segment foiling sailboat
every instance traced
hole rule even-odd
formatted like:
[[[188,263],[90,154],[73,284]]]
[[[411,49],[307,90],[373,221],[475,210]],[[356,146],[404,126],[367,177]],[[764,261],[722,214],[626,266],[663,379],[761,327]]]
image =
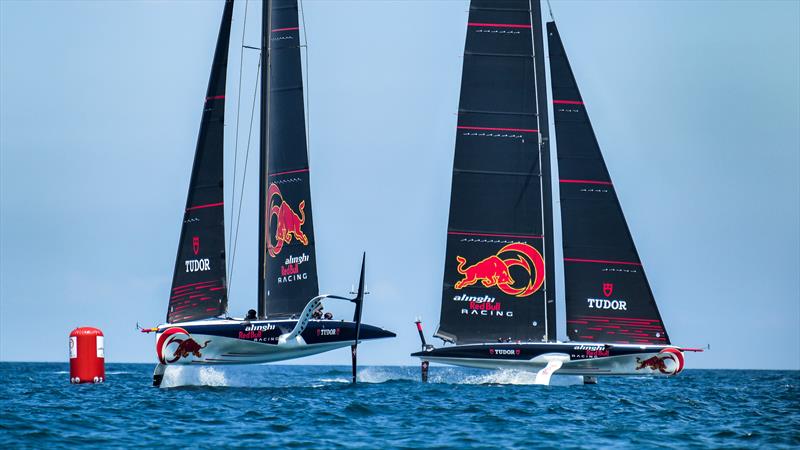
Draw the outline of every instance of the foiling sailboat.
[[[354,383],[358,341],[394,337],[394,333],[360,322],[365,291],[365,262],[363,258],[358,291],[353,298],[319,294],[310,192],[297,0],[266,0],[262,2],[260,126],[258,307],[244,318],[227,317],[228,304],[224,226],[223,177],[223,146],[226,76],[234,1],[226,0],[207,91],[180,238],[165,325],[141,330],[156,333],[156,350],[159,362],[153,374],[153,386],[160,386],[167,365],[248,364],[287,360],[351,346]],[[356,303],[352,322],[320,317],[320,306],[323,299],[340,299]]]
[[[417,323],[423,350],[412,355],[422,359],[422,379],[427,381],[429,362],[490,369],[506,368],[538,371],[536,383],[548,384],[552,373],[581,375],[588,384],[601,375],[674,375],[683,371],[685,351],[700,351],[672,345],[646,277],[555,24],[549,21],[547,28],[559,178],[567,333],[570,342],[557,342],[555,253],[544,41],[539,0],[471,0],[461,83],[440,321],[435,336],[450,344],[439,348],[427,344],[419,319]]]

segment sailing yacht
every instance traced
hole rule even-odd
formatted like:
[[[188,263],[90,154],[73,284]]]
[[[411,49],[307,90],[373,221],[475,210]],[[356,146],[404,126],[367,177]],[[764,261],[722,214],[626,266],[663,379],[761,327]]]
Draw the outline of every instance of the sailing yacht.
[[[365,284],[365,262],[362,258],[359,287],[353,298],[319,294],[309,177],[297,0],[266,0],[262,1],[260,128],[258,290],[257,311],[244,318],[227,317],[228,304],[224,226],[223,173],[223,141],[226,94],[226,76],[234,1],[226,0],[207,91],[182,226],[165,324],[141,330],[155,333],[158,362],[153,377],[153,385],[160,386],[167,365],[247,364],[280,361],[316,354],[347,346],[351,346],[353,377],[355,383],[357,346],[359,341],[395,337],[393,332],[361,323]],[[321,302],[326,299],[351,301],[356,305],[353,321],[319,317]]]
[[[447,344],[439,349],[427,344],[419,319],[417,323],[423,349],[411,355],[422,359],[422,381],[427,379],[429,362],[490,369],[505,368],[537,371],[537,384],[548,384],[552,373],[582,375],[588,383],[603,375],[676,375],[684,369],[684,351],[700,351],[671,344],[623,213],[554,21],[547,24],[561,218],[567,333],[570,342],[558,342],[556,326],[556,257],[553,227],[553,197],[543,30],[539,0],[472,0],[468,18],[457,126],[440,320],[435,336]]]

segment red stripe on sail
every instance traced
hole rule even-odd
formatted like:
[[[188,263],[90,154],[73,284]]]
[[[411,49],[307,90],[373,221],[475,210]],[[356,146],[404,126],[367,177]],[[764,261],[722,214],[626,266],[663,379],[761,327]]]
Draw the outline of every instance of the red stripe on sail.
[[[607,185],[611,185],[613,184],[609,181],[586,180],[578,179],[560,179],[559,182],[562,183],[569,183],[588,184]]]
[[[556,104],[567,104],[578,105],[582,105],[585,104],[581,101],[565,100],[564,100],[553,100],[553,103]]]
[[[526,24],[515,24],[493,23],[473,23],[469,22],[467,26],[474,27],[486,27],[509,28],[519,28],[530,29],[532,25]]]
[[[507,131],[520,132],[533,133],[537,133],[540,131],[536,129],[505,128],[495,127],[488,127],[466,126],[457,126],[457,129],[473,130],[486,131]]]
[[[600,260],[585,259],[573,258],[564,258],[564,261],[571,262],[595,263],[610,264],[625,265],[629,265],[642,266],[642,263],[620,261]]]
[[[215,280],[209,280],[211,281],[206,281],[191,283],[183,285],[173,287],[173,291],[179,289],[203,284],[214,283],[217,281]]]
[[[308,168],[304,169],[302,169],[289,171],[274,173],[270,174],[270,176],[277,176],[289,174],[298,173],[309,172]]]
[[[220,203],[207,204],[194,206],[185,209],[187,210],[185,211],[215,207],[223,206],[224,202],[218,202]]]
[[[205,97],[206,102],[210,100],[216,100],[225,99],[225,95],[219,95],[215,96]]]
[[[616,321],[618,320],[631,321],[654,322],[659,322],[659,320],[657,319],[632,318],[624,317],[597,316],[596,316],[581,316],[582,319],[611,319]]]
[[[273,34],[275,32],[288,31],[299,30],[299,27],[288,27],[284,28],[274,29],[272,30]]]
[[[448,232],[447,235],[456,235],[475,236],[498,237],[520,238],[541,239],[544,237],[540,235],[523,235],[501,234],[482,233],[462,232]]]

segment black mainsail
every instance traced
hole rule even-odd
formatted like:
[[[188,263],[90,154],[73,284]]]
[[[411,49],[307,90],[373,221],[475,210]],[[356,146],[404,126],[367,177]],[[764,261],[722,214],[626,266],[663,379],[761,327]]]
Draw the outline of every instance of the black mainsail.
[[[179,242],[167,315],[167,322],[172,323],[214,317],[226,313],[227,305],[223,196],[223,158],[226,74],[233,7],[233,0],[226,0],[205,100]]]
[[[263,261],[263,292],[264,304],[260,305],[261,313],[270,317],[298,315],[308,302],[319,293],[312,216],[307,146],[297,0],[273,0],[264,2],[265,9],[263,30],[265,42],[269,42],[266,76],[266,83],[262,82],[262,88],[268,95],[262,128],[267,133],[261,150],[262,166],[261,196],[262,200],[261,235],[266,242],[259,250]]]
[[[669,345],[670,341],[666,332],[625,219],[557,29],[553,21],[547,24],[559,172],[566,296],[567,334],[571,340],[607,343],[653,344]]]
[[[452,184],[440,324],[436,336],[461,344],[509,339],[536,342],[555,338],[555,298],[549,158],[547,151],[547,117],[541,13],[538,0],[472,0],[470,8],[464,55]]]

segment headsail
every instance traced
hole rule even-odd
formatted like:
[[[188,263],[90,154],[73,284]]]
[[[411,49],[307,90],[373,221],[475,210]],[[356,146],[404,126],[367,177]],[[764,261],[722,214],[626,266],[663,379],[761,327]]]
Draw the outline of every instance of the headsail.
[[[233,5],[233,0],[226,0],[210,76],[190,181],[189,189],[178,248],[167,317],[169,323],[200,319],[217,316],[226,312],[227,306],[223,195],[223,145],[226,74]]]
[[[268,116],[267,125],[269,145],[262,158],[267,158],[265,191],[266,195],[263,207],[265,229],[261,231],[266,239],[265,290],[267,316],[275,316],[299,314],[309,300],[318,295],[318,286],[310,190],[300,46],[297,0],[274,0],[264,5],[271,5],[268,29],[270,46],[269,65]]]
[[[568,338],[579,341],[644,344],[666,344],[670,343],[608,172],[555,24],[551,22],[547,24],[559,170],[565,276]]]
[[[470,7],[464,56],[451,196],[440,325],[437,336],[460,344],[508,339],[528,341],[540,341],[555,337],[554,302],[555,288],[552,259],[552,222],[550,202],[550,175],[546,144],[547,128],[541,13],[538,1],[520,0],[491,1],[473,0]]]

